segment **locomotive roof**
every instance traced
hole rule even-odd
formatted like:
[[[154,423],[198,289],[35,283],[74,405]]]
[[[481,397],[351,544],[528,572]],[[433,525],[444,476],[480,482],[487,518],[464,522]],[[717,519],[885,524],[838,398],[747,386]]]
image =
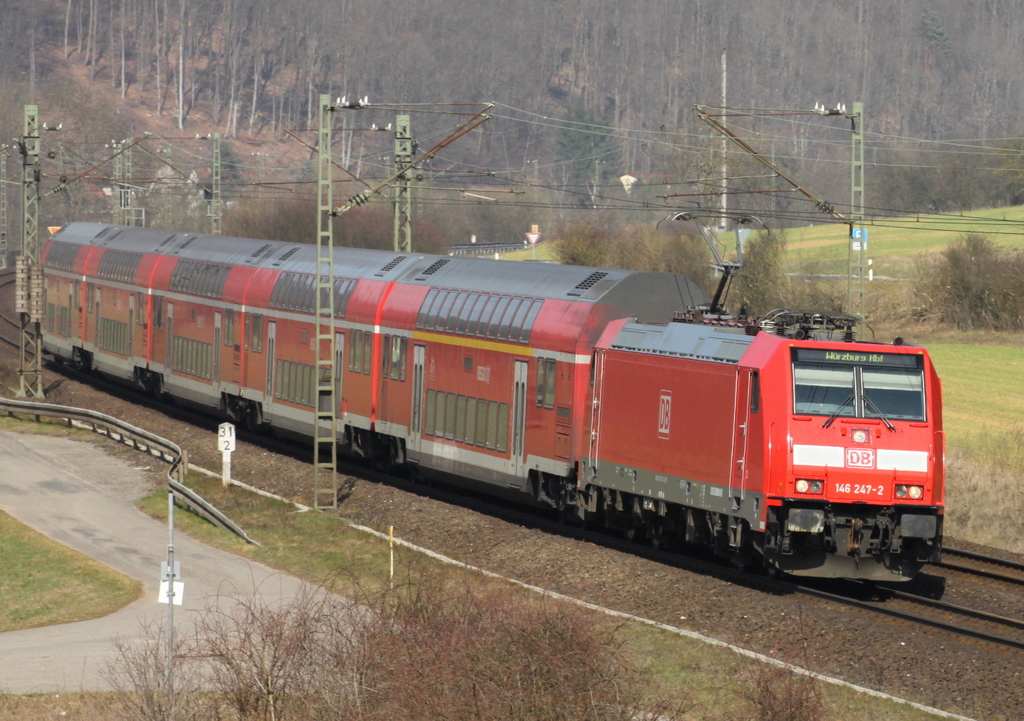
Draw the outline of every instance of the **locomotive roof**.
[[[754,340],[754,336],[747,336],[743,330],[685,323],[669,323],[665,325],[654,325],[639,323],[626,323],[611,342],[612,349],[737,364]]]
[[[686,277],[674,274],[550,264],[512,263],[506,261],[336,247],[334,251],[334,270],[336,277],[360,278],[470,290],[606,303],[631,307],[639,320],[647,322],[667,322],[674,310],[706,304],[709,297]],[[108,225],[99,223],[72,223],[54,236],[59,241],[131,252],[154,253],[203,262],[266,268],[296,273],[314,273],[316,265],[316,245]]]

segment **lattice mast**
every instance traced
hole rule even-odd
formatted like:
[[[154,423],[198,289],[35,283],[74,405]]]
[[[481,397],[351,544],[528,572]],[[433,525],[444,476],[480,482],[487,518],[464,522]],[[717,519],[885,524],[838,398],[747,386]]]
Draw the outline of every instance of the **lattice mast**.
[[[20,316],[19,351],[19,387],[16,394],[19,398],[31,396],[43,399],[41,326],[43,305],[43,288],[41,268],[39,264],[39,243],[38,230],[39,216],[40,142],[37,105],[26,105],[24,109],[24,128],[19,143],[22,159],[22,251],[16,262],[16,311]]]
[[[334,279],[332,161],[332,125],[334,108],[327,94],[319,97],[318,148],[318,219],[316,287],[316,323],[315,342],[317,350],[314,437],[314,507],[318,509],[337,509],[338,498],[337,457],[337,415],[336,378],[341,369],[335,365]]]

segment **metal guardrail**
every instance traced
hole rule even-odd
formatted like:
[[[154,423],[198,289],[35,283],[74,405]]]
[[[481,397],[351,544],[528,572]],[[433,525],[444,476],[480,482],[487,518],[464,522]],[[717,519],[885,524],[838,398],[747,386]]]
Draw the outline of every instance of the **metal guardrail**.
[[[95,411],[46,403],[0,398],[0,411],[12,416],[17,414],[34,416],[37,422],[43,417],[60,418],[65,419],[71,428],[76,423],[93,431],[160,458],[171,465],[167,475],[169,491],[175,499],[208,521],[237,535],[250,544],[261,545],[246,534],[240,527],[183,482],[188,468],[187,453],[174,442],[115,418]]]

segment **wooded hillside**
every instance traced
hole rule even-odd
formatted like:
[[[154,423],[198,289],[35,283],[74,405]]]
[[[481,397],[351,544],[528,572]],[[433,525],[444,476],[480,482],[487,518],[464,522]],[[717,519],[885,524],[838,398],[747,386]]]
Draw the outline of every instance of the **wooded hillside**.
[[[694,118],[693,105],[721,103],[722,53],[727,51],[727,105],[763,109],[799,109],[865,102],[869,205],[908,210],[1020,200],[1016,169],[1004,152],[1019,134],[1024,94],[1024,1],[917,0],[822,3],[815,0],[636,0],[522,0],[506,5],[455,0],[357,2],[353,0],[8,0],[0,21],[1,89],[8,100],[0,115],[11,136],[20,130],[20,102],[49,102],[65,124],[110,137],[125,137],[157,124],[190,132],[220,131],[228,139],[290,142],[284,131],[315,127],[317,95],[360,97],[395,107],[418,103],[494,101],[494,118],[473,142],[462,142],[446,153],[449,164],[488,170],[549,187],[577,188],[579,204],[590,205],[624,173],[672,182],[716,176],[719,139]],[[833,200],[849,199],[849,125],[842,118],[781,117],[733,122],[805,184]],[[439,139],[455,121],[418,116],[413,129],[423,146]],[[347,148],[346,160],[365,152],[390,153],[390,144],[379,137]],[[760,172],[737,153],[729,159],[732,178]],[[382,157],[359,168],[362,175],[387,165]],[[371,122],[369,116],[344,120],[348,128]],[[969,139],[969,146],[932,144]]]

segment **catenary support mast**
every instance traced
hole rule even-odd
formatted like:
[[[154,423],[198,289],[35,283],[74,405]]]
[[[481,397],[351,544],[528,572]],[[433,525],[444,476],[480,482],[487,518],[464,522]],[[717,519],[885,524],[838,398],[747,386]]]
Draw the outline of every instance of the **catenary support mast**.
[[[335,322],[333,225],[332,158],[332,127],[334,107],[328,95],[320,95],[319,102],[318,144],[318,219],[316,289],[316,330],[315,341],[317,349],[316,370],[314,441],[314,507],[337,509],[337,473],[337,374],[341,372],[340,364],[335,363]]]

